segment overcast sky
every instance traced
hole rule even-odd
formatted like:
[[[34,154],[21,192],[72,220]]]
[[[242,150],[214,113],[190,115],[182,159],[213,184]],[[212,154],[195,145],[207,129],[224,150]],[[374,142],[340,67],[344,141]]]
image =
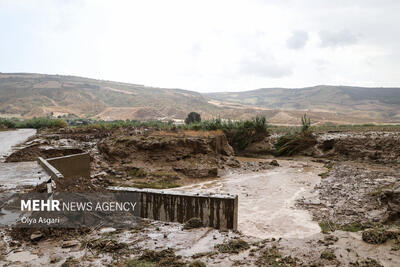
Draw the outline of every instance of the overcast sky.
[[[400,86],[400,0],[394,0],[279,0],[241,0],[181,0],[140,0],[0,0],[0,72],[30,72],[73,75],[142,84],[161,87],[180,88],[203,92],[220,91],[240,91],[266,87],[301,87],[321,84],[371,86]]]

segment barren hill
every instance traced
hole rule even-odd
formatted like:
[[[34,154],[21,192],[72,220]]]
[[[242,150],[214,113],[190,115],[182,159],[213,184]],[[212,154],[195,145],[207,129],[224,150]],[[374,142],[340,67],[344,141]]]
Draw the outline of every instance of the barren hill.
[[[64,115],[71,114],[82,117],[92,117],[106,119],[135,119],[142,120],[166,118],[184,118],[188,111],[206,111],[204,113],[218,109],[215,105],[209,104],[200,93],[185,90],[157,88],[140,85],[98,80],[71,76],[14,73],[12,74],[0,74],[0,113],[17,114],[27,117],[50,115]]]
[[[368,120],[371,122],[400,122],[400,88],[372,88],[360,87],[338,86],[330,86],[323,85],[319,86],[297,89],[275,88],[269,88],[240,92],[213,93],[205,94],[206,97],[215,101],[219,101],[221,105],[243,105],[274,109],[293,111],[309,111],[319,113],[330,113],[345,121],[354,122],[358,120]],[[280,112],[282,117],[288,114]]]
[[[56,116],[71,115],[103,119],[135,119],[140,120],[163,119],[183,119],[191,111],[199,112],[203,118],[217,117],[235,119],[245,119],[259,115],[267,117],[268,121],[277,124],[297,124],[301,116],[306,112],[312,117],[313,122],[321,123],[330,122],[343,124],[348,123],[400,123],[400,88],[370,88],[335,86],[320,86],[298,89],[291,89],[273,88],[231,93],[216,93],[202,94],[187,90],[150,87],[142,85],[122,83],[70,76],[22,73],[0,73],[0,116],[9,116],[36,117],[52,115]]]

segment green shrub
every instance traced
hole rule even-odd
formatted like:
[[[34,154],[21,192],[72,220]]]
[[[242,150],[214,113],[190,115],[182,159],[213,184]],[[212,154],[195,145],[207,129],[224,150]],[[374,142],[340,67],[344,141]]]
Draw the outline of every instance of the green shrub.
[[[240,121],[233,121],[231,120],[223,121],[219,118],[217,119],[204,121],[199,123],[194,123],[186,126],[185,129],[196,130],[206,130],[204,131],[222,130],[225,134],[227,138],[229,143],[237,152],[243,150],[250,144],[261,140],[269,135],[267,123],[265,117],[257,117],[250,120]]]
[[[296,154],[311,147],[317,143],[316,138],[313,133],[311,129],[311,123],[309,118],[305,115],[301,118],[302,124],[301,132],[289,133],[280,137],[274,146],[275,150],[275,156],[282,156],[284,155],[291,156]]]
[[[9,129],[13,128],[17,127],[16,126],[15,122],[9,119],[6,119],[0,118],[0,129],[3,128]]]
[[[67,124],[64,120],[60,119],[40,118],[34,118],[30,119],[26,119],[22,120],[14,119],[1,119],[0,122],[0,128],[2,124],[6,126],[6,128],[33,128],[37,129],[46,128],[63,128],[67,126]]]

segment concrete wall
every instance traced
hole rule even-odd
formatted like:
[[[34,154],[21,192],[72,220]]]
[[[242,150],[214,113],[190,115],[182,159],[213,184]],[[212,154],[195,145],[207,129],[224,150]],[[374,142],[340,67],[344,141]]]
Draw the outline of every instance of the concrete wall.
[[[117,191],[136,192],[140,193],[140,213],[142,218],[146,218],[163,221],[184,223],[190,219],[196,217],[201,219],[204,225],[218,229],[230,229],[237,230],[238,210],[238,199],[237,195],[205,194],[199,194],[188,192],[178,192],[148,189],[142,189],[119,187],[110,187],[109,189]]]
[[[45,159],[45,160],[39,157],[38,161],[46,170],[53,178],[61,178],[55,175],[54,167],[64,178],[77,177],[81,177],[90,178],[90,158],[89,153],[82,153],[80,154],[76,154],[65,156],[53,158]],[[50,164],[53,168],[49,167]]]
[[[42,157],[38,157],[38,161],[39,165],[41,165],[50,176],[53,179],[64,178],[64,177],[60,172],[44,159]]]

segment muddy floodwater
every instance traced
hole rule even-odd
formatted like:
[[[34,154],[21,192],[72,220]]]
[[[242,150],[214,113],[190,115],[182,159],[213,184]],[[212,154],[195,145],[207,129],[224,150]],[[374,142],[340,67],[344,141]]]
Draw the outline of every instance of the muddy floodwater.
[[[36,129],[17,129],[19,130],[8,131],[4,131],[0,132],[0,190],[4,190],[7,189],[10,193],[10,189],[14,189],[18,187],[23,186],[36,185],[46,180],[49,176],[40,166],[36,161],[30,162],[26,162],[4,163],[2,158],[12,152],[13,147],[25,141],[30,137],[36,134]]]
[[[286,238],[304,238],[320,232],[320,228],[317,222],[313,221],[311,214],[307,211],[295,207],[295,203],[298,198],[310,196],[310,192],[316,184],[320,182],[320,178],[318,174],[324,171],[322,164],[304,160],[279,160],[280,166],[273,169],[249,173],[239,173],[229,174],[219,179],[198,184],[182,187],[181,190],[186,190],[200,192],[227,193],[239,195],[238,220],[238,227],[241,232],[247,235],[263,238],[279,237]]]
[[[0,161],[2,161],[2,157],[6,155],[11,152],[13,146],[17,145],[25,141],[30,137],[36,134],[36,129],[17,129],[19,130],[7,131],[0,131]]]

